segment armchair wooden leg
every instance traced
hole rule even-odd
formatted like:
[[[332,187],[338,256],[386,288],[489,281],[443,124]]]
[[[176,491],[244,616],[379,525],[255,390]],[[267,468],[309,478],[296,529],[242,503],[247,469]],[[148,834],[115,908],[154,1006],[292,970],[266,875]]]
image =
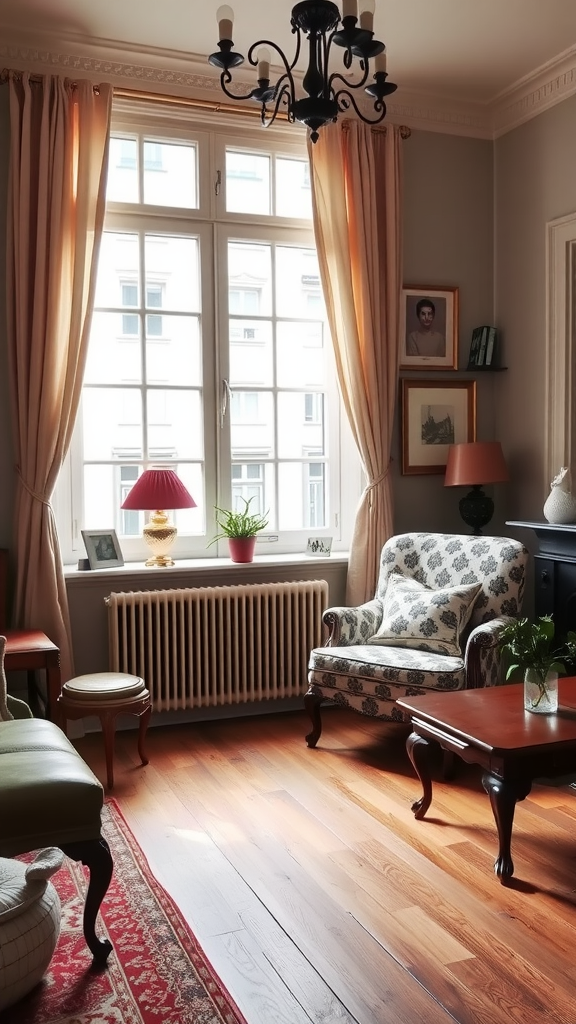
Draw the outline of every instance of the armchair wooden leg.
[[[83,926],[85,940],[94,958],[94,967],[103,968],[113,947],[109,939],[98,939],[95,932],[95,924],[97,915],[110,883],[113,871],[113,862],[109,847],[105,839],[101,838],[81,843],[62,844],[61,848],[67,856],[86,865],[89,870],[89,883],[84,907]]]
[[[312,692],[308,692],[304,697],[304,707],[310,716],[312,723],[312,730],[305,738],[308,746],[313,749],[319,740],[322,730],[322,726],[320,709],[323,698]]]

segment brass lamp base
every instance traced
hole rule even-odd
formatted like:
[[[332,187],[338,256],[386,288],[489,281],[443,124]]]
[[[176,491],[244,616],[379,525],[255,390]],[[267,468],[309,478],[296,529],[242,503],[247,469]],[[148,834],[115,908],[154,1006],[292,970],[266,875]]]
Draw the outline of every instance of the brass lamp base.
[[[143,527],[143,535],[146,542],[153,553],[153,557],[149,558],[144,564],[148,567],[166,567],[176,564],[169,554],[171,548],[177,535],[177,528],[169,522],[166,512],[161,510],[156,510],[152,514],[148,523]]]

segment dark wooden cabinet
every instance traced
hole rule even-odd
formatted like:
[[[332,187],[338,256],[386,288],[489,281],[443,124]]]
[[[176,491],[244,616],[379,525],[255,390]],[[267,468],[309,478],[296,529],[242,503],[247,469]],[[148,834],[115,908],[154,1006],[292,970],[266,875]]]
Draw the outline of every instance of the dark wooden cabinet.
[[[560,643],[569,630],[576,630],[576,524],[566,525],[552,524],[545,522],[509,521],[507,526],[531,529],[535,535],[539,546],[534,556],[534,588],[535,616],[552,615],[556,626],[556,637]]]

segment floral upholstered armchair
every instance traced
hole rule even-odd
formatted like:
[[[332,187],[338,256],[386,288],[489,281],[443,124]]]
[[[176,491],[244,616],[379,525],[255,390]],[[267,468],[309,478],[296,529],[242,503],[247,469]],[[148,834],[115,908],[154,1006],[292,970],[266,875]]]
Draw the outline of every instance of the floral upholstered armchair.
[[[493,685],[500,681],[500,659],[497,643],[500,630],[509,620],[520,616],[529,551],[520,543],[509,538],[425,533],[411,533],[393,536],[382,548],[379,577],[374,599],[357,608],[336,607],[325,610],[323,620],[330,630],[326,646],[311,651],[305,707],[312,719],[312,729],[305,741],[314,748],[322,731],[320,707],[325,700],[372,717],[401,722],[407,720],[394,701],[399,697],[424,694],[429,690],[455,690]]]

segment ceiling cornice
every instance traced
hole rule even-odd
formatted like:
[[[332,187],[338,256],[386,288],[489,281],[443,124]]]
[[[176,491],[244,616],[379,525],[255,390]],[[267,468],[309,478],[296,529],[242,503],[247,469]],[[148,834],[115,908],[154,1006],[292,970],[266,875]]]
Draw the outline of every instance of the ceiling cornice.
[[[204,56],[175,51],[131,46],[111,40],[87,40],[70,35],[33,41],[30,37],[6,42],[7,32],[0,27],[0,63],[5,67],[42,73],[48,70],[110,82],[113,86],[135,89],[154,90],[167,95],[222,98],[219,81],[209,69]],[[401,88],[387,104],[389,120],[416,129],[487,139],[495,139],[576,93],[576,46],[516,84],[487,104],[463,102],[428,94],[414,93]],[[237,91],[242,92],[243,84],[240,80]]]

